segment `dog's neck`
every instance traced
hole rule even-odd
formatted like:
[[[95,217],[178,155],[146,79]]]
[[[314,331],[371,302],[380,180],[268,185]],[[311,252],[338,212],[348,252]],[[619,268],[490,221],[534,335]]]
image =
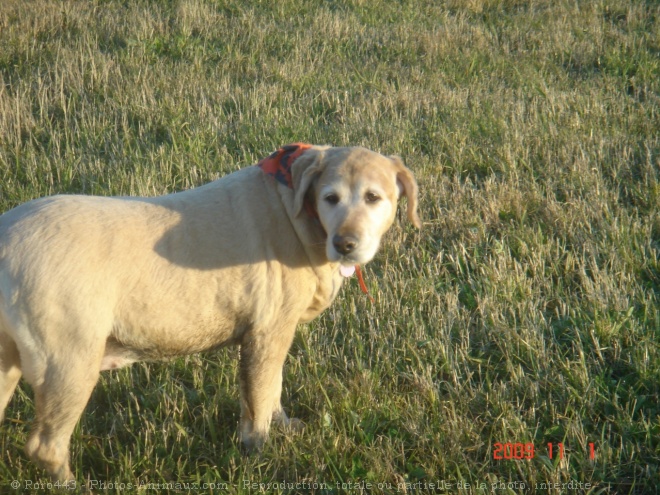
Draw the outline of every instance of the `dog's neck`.
[[[292,192],[280,190],[282,200],[290,215],[293,215],[294,187],[292,173],[292,166],[297,159],[313,146],[305,143],[293,143],[282,147],[257,163],[262,172]],[[315,260],[314,265],[328,264],[324,246],[327,238],[327,234],[320,221],[313,195],[313,188],[310,188],[309,193],[304,200],[303,205],[308,221],[300,222],[294,222],[294,227],[297,231],[299,237],[309,255]]]
[[[262,170],[266,174],[274,178],[275,180],[293,190],[293,184],[291,168],[296,159],[313,146],[305,143],[293,143],[282,147],[267,157],[263,159],[257,164]],[[313,202],[306,196],[303,206],[308,215],[313,218],[318,219],[318,214]]]

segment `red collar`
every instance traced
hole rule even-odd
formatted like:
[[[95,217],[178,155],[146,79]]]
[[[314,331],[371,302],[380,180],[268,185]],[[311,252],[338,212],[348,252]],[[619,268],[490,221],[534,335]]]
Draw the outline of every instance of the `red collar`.
[[[268,175],[289,188],[293,188],[291,171],[291,167],[295,160],[303,154],[307,150],[313,146],[305,143],[293,143],[284,146],[279,149],[260,161],[257,165]],[[309,215],[314,218],[318,218],[318,215],[313,204],[306,199],[304,202],[304,208]]]
[[[258,165],[266,174],[272,176],[279,182],[293,189],[291,170],[292,163],[313,145],[302,143],[294,143],[286,145],[274,152],[269,156],[261,160]]]

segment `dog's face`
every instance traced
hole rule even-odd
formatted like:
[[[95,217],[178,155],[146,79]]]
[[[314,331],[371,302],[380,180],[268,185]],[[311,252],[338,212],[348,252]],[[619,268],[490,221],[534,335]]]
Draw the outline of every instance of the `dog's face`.
[[[348,266],[363,264],[371,260],[378,250],[381,237],[391,225],[395,217],[398,199],[404,195],[408,197],[408,218],[418,229],[421,224],[416,212],[417,206],[417,186],[413,175],[402,163],[398,157],[387,157],[363,148],[331,148],[307,151],[313,155],[305,157],[305,169],[300,175],[299,188],[296,192],[296,197],[312,196],[319,219],[327,235],[326,254],[329,261]],[[296,204],[302,205],[302,198]]]

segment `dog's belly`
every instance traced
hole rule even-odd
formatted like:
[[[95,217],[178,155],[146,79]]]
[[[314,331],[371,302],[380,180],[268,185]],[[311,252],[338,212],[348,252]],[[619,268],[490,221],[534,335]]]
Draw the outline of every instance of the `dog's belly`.
[[[170,331],[160,337],[160,332],[153,329],[127,332],[122,332],[118,327],[114,333],[123,335],[123,342],[113,335],[107,339],[103,358],[100,367],[101,371],[120,368],[141,361],[158,361],[211,350],[239,342],[246,327],[237,322],[232,328],[218,329],[213,332],[181,332],[179,338],[172,338]]]
[[[156,301],[148,297],[123,306],[121,311],[116,314],[111,333],[106,342],[105,351],[101,369],[112,369],[122,367],[137,361],[156,361],[203,352],[239,342],[246,329],[250,328],[254,315],[249,313],[249,307],[244,304],[237,306],[236,298],[220,297],[207,291],[197,291],[195,300],[178,298]],[[236,307],[240,307],[246,311],[236,311]]]

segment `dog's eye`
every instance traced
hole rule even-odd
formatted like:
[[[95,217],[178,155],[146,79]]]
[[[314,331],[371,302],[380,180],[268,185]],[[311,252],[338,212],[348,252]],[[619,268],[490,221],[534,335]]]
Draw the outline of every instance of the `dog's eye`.
[[[368,203],[372,203],[372,204],[377,202],[380,201],[381,197],[376,194],[372,192],[368,192],[365,196],[365,201]]]
[[[339,198],[337,194],[331,193],[329,194],[327,194],[324,198],[325,201],[331,205],[335,205],[339,202]]]

